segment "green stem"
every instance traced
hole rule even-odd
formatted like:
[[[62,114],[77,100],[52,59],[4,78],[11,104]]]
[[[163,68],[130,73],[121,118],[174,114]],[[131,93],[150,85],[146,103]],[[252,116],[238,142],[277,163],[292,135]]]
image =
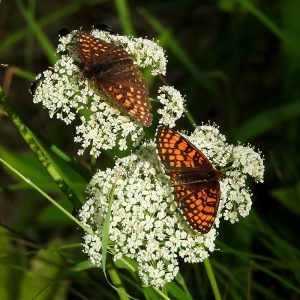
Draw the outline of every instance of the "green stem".
[[[0,157],[0,162],[4,163],[3,164],[17,175],[28,184],[36,190],[42,195],[55,206],[73,221],[77,224],[85,231],[89,234],[93,235],[93,233],[90,229],[86,227],[80,222],[71,214],[65,209],[60,205],[46,193],[35,184],[28,178],[27,178],[24,176],[17,170],[4,160],[1,158]]]
[[[218,287],[213,271],[212,267],[210,263],[210,260],[208,258],[203,261],[209,280],[214,294],[216,300],[221,300],[221,296]]]
[[[127,35],[131,36],[135,36],[134,28],[133,28],[130,15],[130,11],[128,7],[128,4],[126,0],[115,0],[115,4],[118,12],[120,22],[121,22],[123,29],[124,33]]]
[[[186,295],[188,295],[189,299],[193,299],[192,295],[191,295],[189,290],[187,286],[183,276],[182,276],[180,272],[178,272],[178,273],[175,279],[176,279],[179,284],[180,284],[184,291],[185,291]]]
[[[164,292],[159,289],[154,287],[153,289],[163,298],[161,299],[170,300],[172,299],[168,297]]]
[[[53,65],[57,60],[55,53],[55,49],[50,41],[43,31],[42,31],[40,26],[37,21],[36,21],[32,15],[30,10],[26,8],[20,0],[16,0],[17,7],[19,8],[23,16],[28,24],[28,26],[36,36],[44,52],[47,56],[49,60]]]
[[[121,279],[116,269],[113,264],[114,263],[109,263],[107,267],[107,272],[113,284],[116,288],[116,290],[121,300],[128,300],[130,299],[125,289]]]
[[[186,116],[189,121],[194,128],[196,128],[197,125],[195,120],[191,113],[187,110],[186,109],[185,114]]]

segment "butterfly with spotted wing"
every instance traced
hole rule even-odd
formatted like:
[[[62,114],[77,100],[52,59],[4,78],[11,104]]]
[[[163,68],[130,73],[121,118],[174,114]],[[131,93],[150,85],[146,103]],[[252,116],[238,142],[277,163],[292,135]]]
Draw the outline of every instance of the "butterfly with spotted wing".
[[[203,153],[176,131],[164,126],[160,126],[157,131],[156,138],[157,149],[160,160],[164,168],[166,174],[171,178],[174,183],[174,197],[181,211],[191,227],[195,230],[205,234],[209,232],[214,222],[218,209],[220,198],[220,187],[219,180],[224,176],[219,170],[215,169]]]
[[[149,127],[152,123],[152,119],[151,108],[146,83],[142,74],[133,63],[133,60],[127,52],[121,47],[104,41],[95,37],[91,34],[79,31],[76,38],[78,52],[84,67],[84,73],[87,78],[93,79],[101,92],[114,103],[116,104],[119,109],[127,113],[137,122],[143,126]]]

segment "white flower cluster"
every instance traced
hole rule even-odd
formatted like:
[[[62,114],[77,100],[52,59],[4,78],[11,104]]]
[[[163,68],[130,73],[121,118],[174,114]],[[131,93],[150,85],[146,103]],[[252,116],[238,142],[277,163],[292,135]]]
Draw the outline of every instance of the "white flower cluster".
[[[221,217],[236,222],[238,212],[242,217],[248,214],[251,204],[250,194],[245,185],[245,178],[246,174],[262,179],[263,162],[258,154],[257,158],[247,147],[234,147],[227,144],[224,136],[220,134],[218,128],[211,126],[199,126],[191,136],[187,137],[191,142],[205,153],[214,166],[224,169],[228,166],[227,176],[221,182],[221,202],[217,218],[213,227],[207,234],[203,235],[190,229],[178,210],[172,193],[173,189],[172,182],[161,170],[154,143],[145,144],[134,154],[116,160],[115,168],[97,172],[90,182],[88,190],[89,199],[84,205],[80,213],[81,222],[93,231],[94,235],[86,234],[84,242],[84,250],[95,265],[101,266],[101,234],[108,207],[108,200],[114,185],[114,199],[112,205],[109,236],[110,240],[110,250],[116,261],[123,256],[136,260],[138,264],[138,272],[144,284],[159,287],[173,280],[179,270],[179,260],[182,259],[186,262],[195,263],[204,260],[215,248],[214,242],[217,234],[216,228]],[[252,153],[251,160],[236,164],[234,160],[242,157],[243,152]],[[254,164],[252,171],[248,170],[248,163]],[[254,171],[259,170],[259,175]],[[221,157],[218,151],[222,151]]]
[[[53,68],[45,71],[37,77],[39,81],[33,96],[34,103],[40,103],[49,110],[50,117],[55,117],[69,124],[76,120],[81,122],[76,128],[76,134],[75,141],[81,144],[81,148],[78,153],[81,154],[88,148],[90,148],[90,154],[98,157],[103,149],[111,149],[116,146],[122,150],[127,149],[128,135],[136,146],[143,137],[143,129],[133,121],[128,115],[123,113],[106,99],[94,88],[93,83],[84,76],[82,70],[78,67],[79,57],[75,42],[76,30],[69,34],[60,38],[57,51],[60,55],[60,59],[56,63]],[[93,30],[92,34],[109,42],[115,43],[124,47],[126,51],[132,55],[135,64],[139,67],[143,68],[148,66],[152,68],[152,74],[164,74],[166,69],[166,58],[163,49],[154,42],[146,39],[112,35],[107,32],[97,30]]]
[[[157,112],[162,115],[159,121],[160,124],[163,124],[168,126],[172,128],[173,127],[175,126],[175,121],[181,117],[184,112],[185,108],[185,100],[183,96],[174,87],[168,86],[163,86],[159,88],[158,92],[159,94],[157,98],[160,103],[163,104],[163,108],[158,109]]]

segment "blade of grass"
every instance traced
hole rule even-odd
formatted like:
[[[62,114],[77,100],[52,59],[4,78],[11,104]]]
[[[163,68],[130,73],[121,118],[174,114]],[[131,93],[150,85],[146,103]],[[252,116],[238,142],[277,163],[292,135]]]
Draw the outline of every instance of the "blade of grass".
[[[298,183],[292,186],[281,187],[274,189],[270,191],[270,195],[274,198],[293,214],[300,216],[300,205],[299,201],[295,201],[295,199],[300,199],[300,182],[298,182]]]
[[[35,74],[31,72],[21,68],[17,67],[17,72],[14,73],[21,78],[23,78],[29,81],[34,81],[34,80],[36,76]]]
[[[169,283],[166,286],[168,293],[171,297],[172,295],[172,299],[185,300],[191,300],[193,299],[188,291],[188,294],[187,291],[180,288],[180,286],[175,282],[173,281]]]
[[[57,184],[60,189],[72,203],[75,209],[78,210],[81,206],[84,201],[84,196],[79,193],[76,189],[71,189],[72,185],[72,180],[66,176],[66,175],[60,167],[54,160],[35,135],[22,121],[18,115],[10,108],[6,100],[5,95],[0,86],[0,103],[2,103],[4,108],[11,120],[17,128],[24,139],[33,152]]]
[[[183,289],[186,295],[186,299],[188,299],[192,300],[193,298],[188,289],[185,282],[184,278],[181,274],[179,271],[175,279],[181,286]]]
[[[112,187],[110,195],[108,201],[108,206],[107,211],[104,222],[101,237],[101,243],[102,265],[103,271],[106,279],[108,282],[106,271],[106,267],[107,253],[109,238],[109,230],[111,213],[111,209],[114,198],[114,195],[115,183],[113,187]],[[99,224],[101,224],[101,220],[98,220]]]
[[[219,290],[214,274],[211,264],[209,259],[205,259],[203,262],[209,279],[214,295],[214,296],[216,300],[220,300],[222,299],[220,294]]]
[[[86,227],[71,214],[60,205],[52,198],[41,189],[28,178],[24,177],[23,174],[14,168],[4,160],[0,157],[0,162],[1,162],[8,168],[17,175],[25,182],[31,186],[47,199],[50,202],[56,207],[69,218],[82,228],[85,231],[90,234],[94,234],[93,233],[90,229]]]
[[[105,0],[88,0],[84,2],[81,0],[77,0],[62,6],[61,5],[58,9],[41,19],[36,21],[41,28],[49,24],[56,22],[61,19],[65,18],[81,10],[85,6],[91,6],[107,1]],[[18,30],[11,34],[6,38],[1,41],[0,48],[0,54],[13,45],[18,42],[26,36],[33,32],[27,28]]]
[[[297,265],[297,261],[299,261],[299,257],[292,260],[289,254],[292,255],[293,251],[296,253],[299,253],[298,249],[294,249],[288,245],[285,241],[281,240],[272,230],[272,229],[265,224],[252,212],[252,216],[256,222],[255,228],[260,228],[260,230],[264,231],[264,235],[268,237],[269,242],[269,246],[264,243],[269,250],[278,252],[277,256],[281,259],[285,259],[287,260],[275,264],[273,260],[269,260],[272,262],[271,265],[277,268],[276,272],[271,271],[270,265],[266,267],[256,261],[254,261],[253,267],[259,269],[263,272],[284,285],[295,292],[300,293],[300,289],[287,280],[286,277],[280,276],[281,272],[278,272],[278,266],[279,267],[284,270],[292,271],[292,268],[288,265],[288,261],[291,260],[295,262],[294,265]],[[247,255],[246,253],[236,250],[222,243],[218,242],[222,251],[226,250],[225,251],[233,254],[241,259],[248,262],[250,257],[264,258],[262,256],[258,256],[251,253]],[[262,233],[256,235],[261,239]],[[263,260],[268,261],[268,258]],[[299,268],[295,267],[296,271]],[[275,244],[278,247],[274,247]],[[283,249],[286,248],[286,250]]]
[[[130,299],[128,298],[134,299],[136,299],[128,295],[123,285],[121,289],[116,286],[118,286],[121,279],[117,273],[117,278],[116,276],[116,272],[114,271],[112,275],[115,280],[116,278],[116,281],[111,284],[108,279],[107,276],[106,269],[107,263],[107,255],[109,247],[108,245],[109,241],[109,230],[111,214],[111,209],[114,198],[114,192],[116,183],[115,183],[111,190],[110,196],[108,200],[108,207],[107,211],[102,230],[101,238],[102,246],[101,252],[102,256],[102,267],[104,275],[107,281],[111,287],[117,291],[121,299]],[[171,299],[160,290],[159,289],[155,289],[156,292],[164,299]],[[135,272],[136,272],[136,269],[132,266],[128,266],[128,262],[126,260],[122,259],[123,263],[126,263],[127,267]],[[117,283],[117,285],[114,284]]]
[[[287,36],[287,34],[282,30],[268,17],[264,14],[252,3],[247,0],[238,0],[238,1],[243,8],[251,13],[259,20],[272,32],[283,42],[291,49],[295,51],[293,52],[299,56],[299,48],[297,44]]]
[[[258,291],[263,295],[264,295],[264,299],[281,300],[282,300],[282,298],[279,294],[278,296],[273,292],[275,291],[270,290],[269,287],[264,286],[262,282],[262,284],[257,283],[259,282],[252,281],[252,285],[253,289],[257,290]]]
[[[168,42],[166,45],[173,53],[177,58],[194,77],[197,81],[201,83],[206,90],[212,94],[216,93],[215,89],[205,73],[200,71],[197,67],[195,63],[191,60],[189,56],[181,46],[176,40],[172,34],[170,30],[166,29],[156,18],[144,9],[140,9],[139,12],[147,21],[159,34],[164,36],[164,37]]]
[[[233,134],[234,138],[239,140],[243,142],[244,141],[248,141],[266,132],[277,125],[282,122],[299,116],[300,112],[300,101],[294,101],[283,105],[264,112],[258,114],[246,121],[244,123],[234,130]]]
[[[172,299],[168,297],[164,292],[157,288],[153,288],[161,297],[161,298],[166,300],[170,300]]]
[[[25,51],[24,51],[26,62],[26,67],[29,69],[33,69],[33,65],[34,43],[34,37],[33,35],[29,35],[28,37],[27,35],[26,44]],[[35,16],[36,10],[36,0],[29,0],[28,3],[28,10],[29,10],[31,15],[34,16]],[[27,27],[31,27],[30,26],[27,22]]]
[[[112,288],[116,290],[121,300],[129,300],[129,296],[126,291],[122,283],[121,279],[117,273],[113,268],[112,264],[111,262],[108,266],[108,272],[113,284],[111,284],[107,277],[106,269],[107,265],[107,257],[109,238],[109,230],[112,204],[114,199],[115,193],[114,194],[116,183],[116,181],[112,188],[110,194],[108,201],[108,207],[103,226],[101,238],[101,245],[102,263],[102,267],[104,275],[106,280]],[[101,221],[102,220],[97,221],[100,223]]]
[[[35,79],[35,75],[32,73],[28,71],[15,66],[8,66],[5,70],[3,84],[3,89],[6,94],[8,94],[9,91],[14,77],[16,75],[29,81],[33,81]]]
[[[135,36],[135,33],[132,22],[131,23],[132,18],[130,16],[130,11],[128,7],[128,4],[126,0],[115,0],[115,4],[122,27],[125,34],[131,36]]]
[[[55,54],[55,49],[52,44],[44,33],[41,29],[40,25],[38,24],[32,15],[30,9],[26,9],[20,0],[16,0],[17,5],[19,8],[22,14],[32,31],[36,36],[40,44],[40,45],[51,64],[53,64],[56,62],[57,58]]]
[[[300,295],[300,289],[294,285],[292,284],[287,280],[286,280],[282,277],[277,274],[277,273],[270,271],[270,269],[265,267],[260,264],[256,263],[254,263],[253,266],[254,267],[262,271],[266,274],[273,278],[279,282],[284,285],[289,289],[295,292],[299,295]]]
[[[107,267],[108,274],[110,278],[112,281],[113,285],[117,288],[117,292],[119,296],[119,299],[123,300],[127,300],[131,299],[129,298],[124,286],[120,277],[118,273],[116,268],[114,267],[113,263],[109,263]]]
[[[44,190],[49,193],[59,193],[60,191],[56,183],[52,179],[48,172],[45,169],[40,162],[33,153],[29,152],[18,152],[12,151],[0,146],[0,157],[3,159],[15,168],[19,170],[22,170],[22,174],[26,177],[30,178],[40,187]],[[1,186],[1,189],[5,190],[12,189],[23,189],[27,190],[32,188],[22,182],[18,183],[19,184],[5,185]],[[11,175],[14,176],[14,174]]]

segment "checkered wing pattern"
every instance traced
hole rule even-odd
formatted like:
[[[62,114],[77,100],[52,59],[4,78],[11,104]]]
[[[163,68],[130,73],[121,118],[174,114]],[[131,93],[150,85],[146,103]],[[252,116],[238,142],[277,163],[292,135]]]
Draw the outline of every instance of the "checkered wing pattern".
[[[218,180],[211,180],[213,181],[200,182],[192,186],[180,185],[175,185],[174,192],[174,196],[177,203],[185,218],[188,222],[191,227],[196,230],[203,234],[208,233],[212,226],[214,222],[217,213],[220,197],[220,186]]]
[[[158,155],[166,173],[170,176],[174,183],[174,196],[178,206],[192,228],[204,234],[208,232],[211,228],[215,219],[217,213],[220,197],[220,190],[219,179],[221,173],[215,169],[202,152],[177,132],[165,126],[160,126],[157,131],[156,139]]]
[[[77,44],[79,55],[84,65],[87,76],[93,78],[101,92],[122,110],[127,113],[136,121],[140,124],[147,127],[152,124],[152,118],[151,107],[148,95],[148,92],[145,80],[141,72],[134,66],[133,61],[129,54],[121,47],[117,46],[94,37],[90,34],[82,32],[77,32]]]

